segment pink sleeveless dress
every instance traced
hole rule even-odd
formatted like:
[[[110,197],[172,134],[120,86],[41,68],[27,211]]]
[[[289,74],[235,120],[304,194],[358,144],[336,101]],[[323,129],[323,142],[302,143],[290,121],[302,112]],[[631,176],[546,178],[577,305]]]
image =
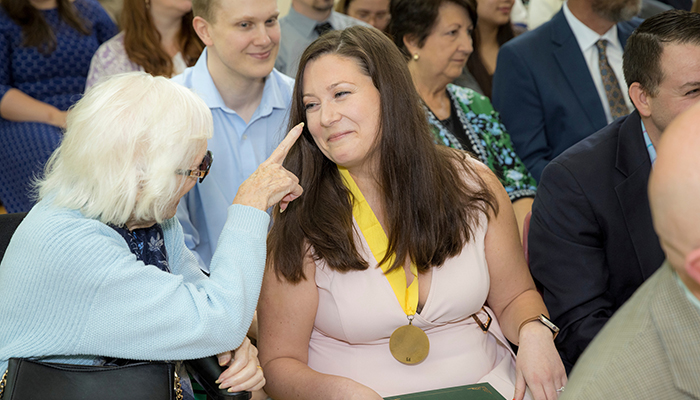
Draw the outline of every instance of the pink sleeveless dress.
[[[343,273],[331,270],[324,261],[317,262],[315,276],[319,294],[319,304],[310,341],[308,365],[316,371],[350,378],[373,389],[384,397],[488,381],[507,399],[513,399],[515,380],[515,356],[508,345],[492,310],[487,309],[493,320],[488,333],[484,333],[470,315],[476,312],[484,324],[488,318],[481,309],[487,298],[490,283],[484,248],[484,238],[487,224],[485,216],[474,238],[462,251],[460,255],[448,260],[443,266],[433,269],[430,291],[421,313],[416,315],[413,324],[426,332],[430,341],[429,355],[421,364],[405,365],[395,360],[389,349],[389,337],[395,329],[408,323],[407,317],[398,302],[389,283],[381,271],[356,223],[355,228],[358,251],[369,263],[368,270]]]

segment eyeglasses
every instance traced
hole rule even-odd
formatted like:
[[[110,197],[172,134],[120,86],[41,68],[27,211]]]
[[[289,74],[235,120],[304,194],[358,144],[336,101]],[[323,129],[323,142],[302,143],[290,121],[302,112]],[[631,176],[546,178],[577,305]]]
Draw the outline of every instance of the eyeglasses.
[[[180,169],[176,170],[176,174],[181,175],[192,177],[198,177],[200,184],[208,174],[210,169],[213,162],[213,157],[211,151],[207,150],[207,151],[201,163],[196,170],[184,170]]]

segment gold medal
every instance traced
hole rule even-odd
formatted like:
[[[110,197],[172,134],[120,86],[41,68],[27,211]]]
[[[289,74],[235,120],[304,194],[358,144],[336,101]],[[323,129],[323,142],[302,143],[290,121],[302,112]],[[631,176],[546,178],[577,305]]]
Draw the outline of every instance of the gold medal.
[[[406,272],[402,267],[389,271],[390,266],[394,264],[394,255],[391,255],[381,267],[400,305],[409,320],[409,324],[398,328],[391,335],[389,345],[391,353],[399,362],[410,365],[419,364],[429,355],[429,339],[425,332],[419,328],[412,325],[412,321],[415,314],[419,300],[418,275],[417,266],[411,261],[409,268],[413,278],[411,284],[407,285]],[[384,260],[388,246],[388,239],[379,221],[347,169],[338,167],[340,173],[346,186],[353,195],[353,216],[359,227],[376,261]]]
[[[392,333],[389,344],[390,350],[395,359],[404,364],[413,365],[422,362],[428,355],[430,346],[428,337],[424,331],[417,327],[412,325],[412,315],[409,318],[409,324],[398,328]]]

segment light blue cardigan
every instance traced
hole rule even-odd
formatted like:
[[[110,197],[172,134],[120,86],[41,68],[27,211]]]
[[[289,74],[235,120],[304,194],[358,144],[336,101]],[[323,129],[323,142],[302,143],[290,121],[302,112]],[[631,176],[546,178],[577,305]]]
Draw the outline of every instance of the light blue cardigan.
[[[79,211],[56,208],[45,198],[34,207],[16,231],[0,265],[0,375],[5,371],[9,357],[50,357],[54,360],[75,363],[92,363],[95,355],[142,360],[178,360],[204,357],[237,348],[244,338],[252,320],[259,296],[266,255],[266,237],[269,218],[267,213],[247,206],[235,205],[229,207],[227,221],[211,264],[210,277],[204,275],[192,253],[185,247],[182,229],[176,217],[165,221],[162,225],[172,275],[135,259],[122,237],[110,227],[96,220],[85,218]]]

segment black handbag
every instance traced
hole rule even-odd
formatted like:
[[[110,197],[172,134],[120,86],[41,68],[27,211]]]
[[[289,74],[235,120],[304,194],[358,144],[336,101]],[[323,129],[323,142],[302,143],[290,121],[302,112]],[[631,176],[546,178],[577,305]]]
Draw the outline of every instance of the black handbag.
[[[224,369],[218,364],[218,360],[216,356],[212,356],[199,359],[185,361],[185,365],[189,373],[205,390],[209,400],[248,400],[253,396],[249,391],[235,392],[229,392],[225,389],[219,389],[215,382]]]
[[[20,358],[10,358],[7,369],[0,382],[0,400],[123,400],[179,400],[183,398],[175,362],[143,362],[133,363],[122,366],[94,366],[52,363]],[[226,389],[221,389],[214,383],[223,370],[219,365],[216,356],[185,361],[187,369],[206,391],[209,399],[216,400],[249,400],[253,395],[246,391],[229,393]]]
[[[120,366],[94,366],[52,363],[18,358],[10,358],[7,369],[0,383],[0,399],[5,400],[163,400],[182,400],[182,393],[174,362],[141,362]]]

